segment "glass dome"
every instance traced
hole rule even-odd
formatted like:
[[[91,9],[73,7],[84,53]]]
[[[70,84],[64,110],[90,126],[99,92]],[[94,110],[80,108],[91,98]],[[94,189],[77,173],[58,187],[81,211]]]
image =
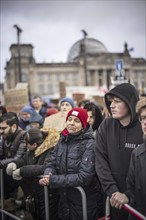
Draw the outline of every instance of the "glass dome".
[[[102,53],[106,53],[108,52],[105,46],[99,41],[95,39],[91,38],[87,38],[85,39],[86,53],[89,54],[93,55],[95,54]],[[73,62],[75,58],[79,56],[81,50],[81,46],[84,45],[84,39],[82,39],[80,40],[73,44],[73,45],[69,51],[67,61],[69,62]]]

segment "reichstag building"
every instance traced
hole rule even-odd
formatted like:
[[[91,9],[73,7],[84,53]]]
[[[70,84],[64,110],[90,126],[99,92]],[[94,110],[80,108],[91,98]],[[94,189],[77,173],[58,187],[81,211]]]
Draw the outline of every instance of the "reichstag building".
[[[39,94],[43,96],[48,95],[52,95],[59,92],[59,82],[65,82],[66,86],[70,87],[75,86],[105,86],[108,90],[112,83],[111,78],[115,78],[115,60],[123,60],[125,77],[141,92],[146,92],[146,60],[143,58],[134,58],[130,55],[127,43],[123,43],[123,51],[115,53],[108,51],[104,44],[98,40],[91,38],[86,37],[80,40],[79,40],[73,44],[68,52],[67,57],[67,61],[63,63],[36,63],[33,54],[33,48],[32,44],[20,44],[20,56],[18,53],[18,44],[11,44],[10,49],[11,56],[5,67],[6,73],[6,88],[9,89],[14,88],[19,81],[28,83],[31,94]],[[21,77],[19,71],[21,67]]]

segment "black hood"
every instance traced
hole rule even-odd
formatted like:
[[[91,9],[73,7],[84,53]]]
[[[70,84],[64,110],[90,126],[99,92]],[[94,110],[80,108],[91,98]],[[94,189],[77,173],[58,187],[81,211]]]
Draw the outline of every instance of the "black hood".
[[[130,110],[131,116],[131,123],[133,122],[136,116],[136,112],[135,108],[138,100],[139,100],[139,97],[138,92],[134,86],[128,83],[125,83],[121,84],[117,86],[112,89],[107,93],[106,92],[105,99],[106,106],[111,116],[111,112],[110,105],[111,104],[108,98],[109,95],[112,95],[117,97],[124,101],[128,106]]]

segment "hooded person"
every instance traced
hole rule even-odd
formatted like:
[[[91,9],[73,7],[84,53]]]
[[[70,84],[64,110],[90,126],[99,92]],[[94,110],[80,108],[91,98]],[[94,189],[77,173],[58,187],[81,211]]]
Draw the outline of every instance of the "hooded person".
[[[30,205],[29,210],[31,212],[33,219],[38,220],[45,220],[45,207],[44,188],[38,184],[39,176],[42,175],[45,169],[45,163],[49,162],[54,147],[57,143],[59,138],[59,134],[53,129],[49,129],[45,128],[41,129],[34,128],[30,128],[25,134],[25,140],[27,147],[27,151],[21,159],[15,160],[11,163],[8,164],[7,169],[7,174],[13,177],[13,179],[18,181],[23,190],[26,201],[31,202],[26,204],[26,207]],[[58,193],[53,190],[49,190],[49,202],[50,220],[58,220]],[[34,198],[34,203],[33,201]]]
[[[88,116],[86,110],[81,108],[72,108],[68,113],[66,117],[66,128],[62,132],[59,140],[55,148],[50,161],[46,166],[46,169],[44,173],[44,177],[39,181],[41,185],[49,185],[50,189],[59,189],[60,195],[59,210],[59,214],[60,220],[81,220],[83,216],[82,209],[82,202],[81,195],[75,187],[79,186],[83,187],[86,194],[87,200],[87,211],[88,219],[92,220],[96,220],[102,216],[103,206],[102,193],[99,181],[98,181],[95,170],[95,156],[94,152],[95,140],[93,136],[93,132],[92,128],[88,125],[87,120]]]
[[[30,129],[31,128],[36,128],[40,129],[42,127],[43,123],[43,117],[39,114],[35,112],[35,114],[31,116],[29,120],[29,124],[26,128],[26,130]]]
[[[59,103],[60,103],[60,111],[57,113],[45,118],[44,124],[43,127],[47,127],[56,129],[59,133],[65,128],[66,124],[66,118],[67,114],[69,111],[70,110],[75,106],[74,103],[73,99],[67,97],[63,97],[65,98],[61,99]]]
[[[131,157],[129,169],[127,177],[127,189],[125,193],[126,197],[124,198],[126,199],[121,202],[120,200],[116,201],[120,204],[118,208],[122,208],[123,204],[129,203],[130,205],[131,206],[143,215],[145,215],[140,219],[146,219],[146,97],[144,97],[139,100],[136,106],[136,110],[139,115],[139,120],[140,120],[143,133],[143,144],[134,149],[131,155]],[[129,220],[134,220],[138,219],[133,216],[134,215],[129,214]]]
[[[24,131],[29,124],[29,121],[30,119],[35,113],[34,109],[30,106],[24,106],[21,110],[20,114],[19,127],[23,129]]]
[[[124,200],[125,196],[124,192],[126,191],[126,178],[128,171],[131,154],[134,148],[135,148],[142,143],[142,131],[140,123],[135,108],[136,108],[136,104],[139,99],[138,93],[135,87],[129,83],[125,83],[117,86],[110,90],[105,96],[105,103],[109,113],[110,117],[105,119],[101,124],[96,135],[96,144],[95,148],[96,164],[96,171],[106,196],[110,196],[110,202],[112,207],[111,212],[112,219],[120,220],[127,220],[128,213],[123,210],[119,210],[119,205],[116,201],[120,199],[121,201]]]

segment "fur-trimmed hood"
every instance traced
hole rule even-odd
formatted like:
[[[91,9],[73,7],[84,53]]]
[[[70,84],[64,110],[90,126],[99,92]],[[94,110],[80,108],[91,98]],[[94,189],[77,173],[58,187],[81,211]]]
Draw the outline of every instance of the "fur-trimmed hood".
[[[53,128],[44,128],[40,129],[41,131],[48,132],[48,135],[43,142],[35,151],[35,157],[39,156],[40,155],[46,151],[47,150],[51,148],[55,147],[58,141],[60,136],[59,133],[60,132],[58,132]]]

